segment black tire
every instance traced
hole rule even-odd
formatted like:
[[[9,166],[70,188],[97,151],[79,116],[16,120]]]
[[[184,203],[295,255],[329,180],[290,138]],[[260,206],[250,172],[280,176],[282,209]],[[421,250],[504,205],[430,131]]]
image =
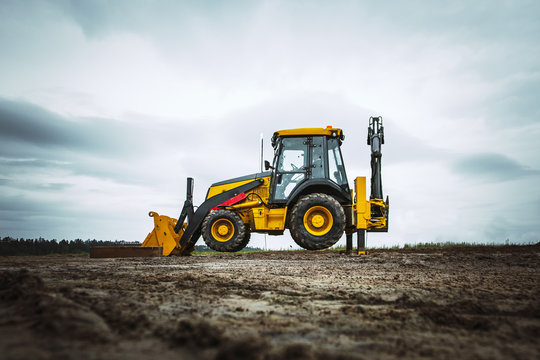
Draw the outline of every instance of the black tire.
[[[225,252],[238,252],[246,246],[249,239],[246,235],[247,230],[245,225],[240,216],[234,212],[229,210],[217,210],[209,213],[205,218],[202,225],[202,235],[207,246],[216,251]]]
[[[313,193],[300,198],[291,210],[289,225],[291,235],[296,243],[304,249],[313,250],[317,250],[329,248],[337,242],[343,234],[346,225],[345,214],[343,208],[336,199],[329,195],[321,193]]]
[[[239,251],[246,247],[250,240],[251,234],[251,233],[247,228],[246,231],[244,238],[242,242],[242,245]]]

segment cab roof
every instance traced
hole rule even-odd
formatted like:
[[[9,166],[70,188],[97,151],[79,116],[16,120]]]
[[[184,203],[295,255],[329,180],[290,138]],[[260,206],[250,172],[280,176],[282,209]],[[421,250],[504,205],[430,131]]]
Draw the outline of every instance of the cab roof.
[[[329,126],[325,128],[299,128],[295,129],[279,130],[274,133],[273,137],[275,138],[279,137],[292,136],[314,136],[318,135],[333,136],[340,138],[342,138],[343,133],[341,129]]]

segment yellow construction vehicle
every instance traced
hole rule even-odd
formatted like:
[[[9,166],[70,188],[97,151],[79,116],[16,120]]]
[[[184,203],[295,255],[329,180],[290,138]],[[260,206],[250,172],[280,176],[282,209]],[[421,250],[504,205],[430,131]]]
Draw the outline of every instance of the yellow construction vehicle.
[[[366,200],[366,177],[355,177],[354,190],[350,189],[341,152],[341,145],[345,138],[342,130],[338,128],[305,128],[275,131],[272,138],[274,158],[272,163],[265,161],[265,172],[258,173],[215,183],[209,188],[205,200],[195,212],[193,202],[193,178],[187,178],[187,197],[178,220],[152,212],[148,213],[154,220],[154,228],[145,239],[142,247],[162,247],[162,255],[190,253],[201,235],[208,247],[221,252],[235,252],[244,248],[249,242],[251,233],[265,233],[271,235],[281,235],[287,228],[296,243],[305,249],[316,250],[331,247],[346,233],[348,250],[352,249],[352,234],[358,233],[358,248],[361,253],[365,243],[365,231],[378,232],[388,232],[389,200],[383,200],[381,173],[381,146],[384,142],[384,131],[382,117],[370,117],[367,142],[371,147],[371,197]]]

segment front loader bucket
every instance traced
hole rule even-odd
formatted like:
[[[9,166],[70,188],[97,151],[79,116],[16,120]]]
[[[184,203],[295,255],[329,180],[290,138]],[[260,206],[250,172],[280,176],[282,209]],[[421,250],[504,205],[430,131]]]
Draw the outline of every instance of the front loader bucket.
[[[185,222],[177,234],[174,229],[178,220],[150,211],[149,216],[154,218],[154,228],[148,235],[142,245],[142,247],[162,247],[162,256],[167,256],[171,254],[178,255],[183,254],[187,255],[190,251],[186,248],[181,248],[179,241],[187,226]]]
[[[174,229],[177,221],[169,217],[160,215],[154,212],[150,212],[149,216],[154,218],[154,229],[150,232],[141,246],[124,246],[92,247],[90,250],[90,258],[113,258],[136,257],[146,257],[167,256],[172,254],[177,255],[189,255],[193,249],[188,247],[182,248],[179,243],[181,237],[187,226],[186,222],[181,226],[177,234]]]

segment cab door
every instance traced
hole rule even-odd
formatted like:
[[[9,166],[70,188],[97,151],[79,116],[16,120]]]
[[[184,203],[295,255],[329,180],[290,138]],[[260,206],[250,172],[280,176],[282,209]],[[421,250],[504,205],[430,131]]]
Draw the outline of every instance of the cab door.
[[[297,186],[307,178],[307,171],[311,168],[308,164],[308,142],[306,137],[286,137],[281,139],[278,149],[276,165],[274,173],[274,177],[272,183],[272,194],[271,198],[273,203],[282,203],[286,202],[289,196]]]

